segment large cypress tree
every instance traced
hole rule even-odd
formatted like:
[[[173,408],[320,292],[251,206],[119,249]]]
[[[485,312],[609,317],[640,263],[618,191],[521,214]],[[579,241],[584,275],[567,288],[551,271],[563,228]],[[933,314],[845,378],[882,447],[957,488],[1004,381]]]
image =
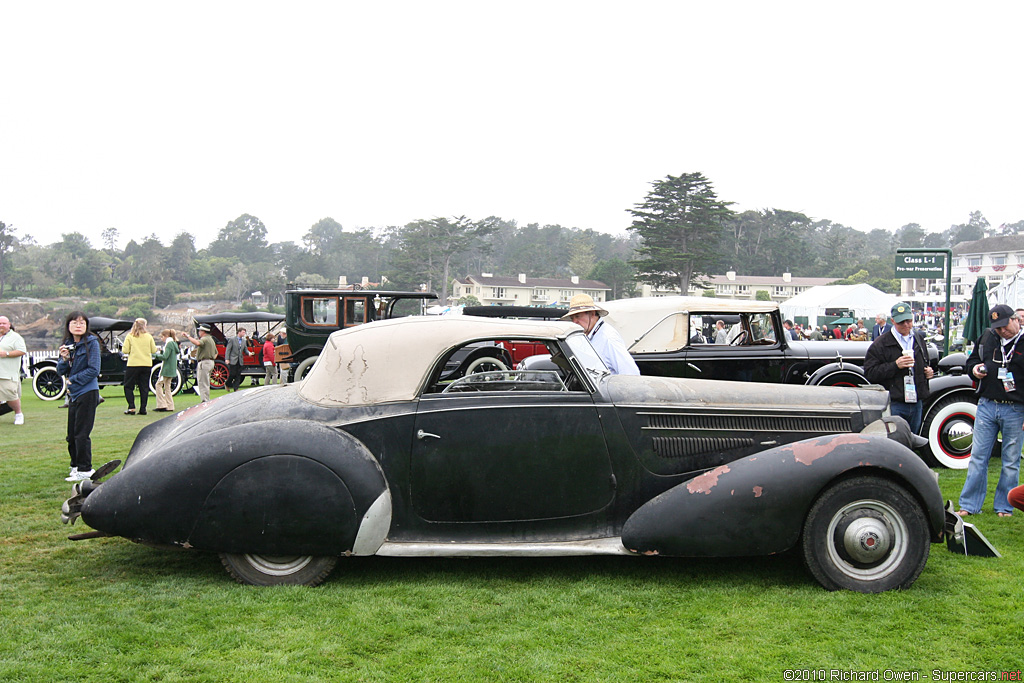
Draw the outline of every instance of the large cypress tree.
[[[720,248],[723,223],[734,214],[728,207],[731,203],[719,201],[710,181],[699,172],[674,177],[670,176],[652,183],[653,188],[636,208],[629,210],[635,219],[628,229],[640,235],[643,241],[637,252],[639,258],[630,262],[637,271],[637,279],[661,286],[678,286],[683,294],[687,293],[691,280],[707,273],[720,261]]]

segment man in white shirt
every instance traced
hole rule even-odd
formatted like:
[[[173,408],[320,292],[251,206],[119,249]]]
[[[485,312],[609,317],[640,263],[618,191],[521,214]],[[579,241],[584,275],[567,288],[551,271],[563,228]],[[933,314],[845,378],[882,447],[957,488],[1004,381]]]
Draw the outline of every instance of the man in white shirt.
[[[613,374],[632,375],[639,375],[640,371],[632,357],[619,333],[602,319],[608,312],[595,304],[591,296],[584,294],[578,294],[571,299],[569,311],[561,318],[573,322],[582,327],[591,343]]]
[[[12,330],[9,318],[0,315],[0,402],[5,403],[7,408],[15,413],[14,425],[24,425],[24,417],[21,407],[21,370],[23,357],[26,353],[26,347],[23,338],[17,333]]]

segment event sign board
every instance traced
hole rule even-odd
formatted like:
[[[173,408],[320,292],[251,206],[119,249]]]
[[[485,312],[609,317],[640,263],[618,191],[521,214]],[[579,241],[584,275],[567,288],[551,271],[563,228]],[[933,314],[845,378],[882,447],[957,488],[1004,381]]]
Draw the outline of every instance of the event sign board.
[[[895,274],[897,278],[903,278],[914,279],[921,278],[938,279],[946,277],[946,255],[942,253],[896,253]]]

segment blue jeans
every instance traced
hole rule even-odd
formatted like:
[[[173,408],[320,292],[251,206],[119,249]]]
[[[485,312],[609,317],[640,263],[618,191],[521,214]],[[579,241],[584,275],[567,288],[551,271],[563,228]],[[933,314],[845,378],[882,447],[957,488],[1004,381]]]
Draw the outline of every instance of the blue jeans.
[[[901,417],[906,420],[911,430],[915,434],[919,434],[923,416],[923,404],[919,401],[915,403],[906,403],[895,401],[890,401],[890,411],[891,415]]]
[[[973,443],[966,480],[959,499],[960,508],[973,514],[981,511],[987,492],[988,467],[992,449],[998,433],[1002,431],[1002,446],[1001,453],[1002,467],[994,498],[994,508],[996,512],[1012,512],[1013,508],[1007,501],[1008,492],[1018,485],[1021,453],[1021,444],[1024,439],[1024,403],[1000,403],[980,397],[974,427]]]

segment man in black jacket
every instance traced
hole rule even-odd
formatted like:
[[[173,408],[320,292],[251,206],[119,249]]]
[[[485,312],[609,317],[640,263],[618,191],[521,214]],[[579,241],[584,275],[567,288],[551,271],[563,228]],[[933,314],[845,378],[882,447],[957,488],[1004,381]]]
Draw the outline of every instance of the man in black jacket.
[[[1022,442],[1024,438],[1024,345],[1021,324],[1012,308],[1001,303],[990,310],[989,317],[992,332],[984,333],[967,360],[967,373],[979,383],[979,397],[974,429],[972,450],[966,480],[959,499],[961,517],[980,513],[987,493],[987,478],[989,459],[998,433],[1002,433],[1001,459],[1002,466],[994,498],[994,509],[1000,517],[1010,517],[1014,510],[1008,499],[1009,491],[1018,485]]]
[[[890,394],[890,413],[904,418],[914,433],[918,433],[921,427],[923,402],[929,395],[928,380],[935,374],[929,364],[928,350],[921,334],[913,330],[913,312],[908,304],[901,302],[892,307],[891,314],[893,324],[889,331],[879,336],[870,346],[865,356],[864,371],[870,382],[886,387]]]

